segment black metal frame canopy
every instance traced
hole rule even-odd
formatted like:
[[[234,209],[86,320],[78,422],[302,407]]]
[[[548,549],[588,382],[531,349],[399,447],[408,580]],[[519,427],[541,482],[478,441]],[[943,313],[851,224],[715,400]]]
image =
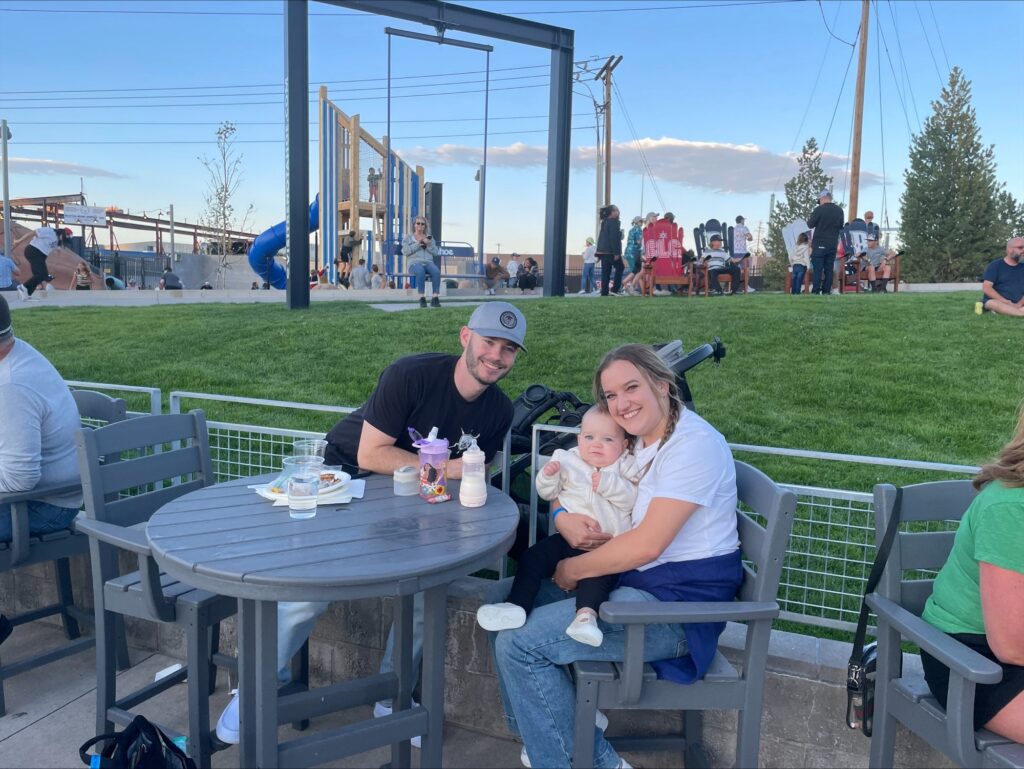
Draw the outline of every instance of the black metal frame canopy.
[[[545,267],[543,288],[545,296],[563,295],[567,238],[569,161],[572,101],[573,30],[548,25],[436,0],[318,0],[323,3],[432,26],[440,36],[449,31],[480,36],[549,49],[551,54],[545,236],[544,241]],[[288,306],[292,309],[308,308],[310,300],[308,276],[310,260],[308,232],[309,208],[308,0],[283,0],[285,24],[286,198],[287,245],[289,256]]]

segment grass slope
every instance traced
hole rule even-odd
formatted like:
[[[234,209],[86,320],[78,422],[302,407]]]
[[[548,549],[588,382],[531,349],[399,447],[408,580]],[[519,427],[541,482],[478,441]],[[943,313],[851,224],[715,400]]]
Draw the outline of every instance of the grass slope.
[[[1024,389],[1020,368],[1024,325],[1009,318],[973,315],[974,294],[800,297],[760,294],[746,297],[577,300],[554,298],[521,303],[529,325],[526,353],[502,385],[513,397],[535,381],[591,399],[592,374],[603,353],[621,343],[681,340],[688,349],[720,335],[729,352],[720,368],[704,362],[688,376],[697,408],[733,442],[969,464],[986,461],[1008,439]],[[354,302],[316,303],[306,312],[291,312],[282,306],[252,305],[156,306],[148,308],[46,308],[14,314],[16,332],[47,355],[65,378],[287,400],[355,406],[367,398],[384,366],[402,355],[422,351],[459,351],[458,330],[468,319],[472,306],[388,313]],[[744,455],[781,481],[867,490],[878,480],[904,482],[929,476],[884,468]],[[202,403],[211,418],[325,430],[334,422],[331,416]]]

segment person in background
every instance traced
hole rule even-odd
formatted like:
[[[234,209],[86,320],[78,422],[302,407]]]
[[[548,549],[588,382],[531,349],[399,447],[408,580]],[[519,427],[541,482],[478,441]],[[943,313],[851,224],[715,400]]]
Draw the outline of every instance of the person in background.
[[[509,276],[508,284],[509,288],[515,288],[518,284],[518,275],[521,269],[521,264],[517,261],[518,253],[513,252],[506,266]]]
[[[371,289],[385,289],[389,287],[383,276],[380,272],[379,265],[373,264],[371,267]]]
[[[35,290],[41,283],[52,280],[47,268],[46,259],[56,248],[67,246],[72,235],[72,229],[66,228],[40,227],[15,241],[12,249],[29,239],[30,241],[25,250],[25,256],[30,265],[32,272],[32,277],[16,288],[23,301],[30,300]]]
[[[983,296],[981,302],[976,303],[975,312],[980,315],[985,309],[996,313],[1019,317],[1024,317],[1024,266],[1020,263],[1024,255],[1024,237],[1013,237],[1007,243],[1005,257],[993,261],[987,266],[983,275]]]
[[[622,259],[622,244],[623,234],[621,230],[620,212],[616,205],[603,206],[599,211],[601,225],[597,243],[597,255],[601,263],[601,295],[606,297],[610,293],[616,296],[620,295],[622,277],[624,266]]]
[[[879,246],[877,234],[869,231],[867,242],[867,248],[862,255],[867,264],[867,272],[871,292],[887,293],[887,283],[891,279],[892,263],[898,253],[894,250],[886,250]]]
[[[490,261],[485,270],[485,278],[484,283],[486,287],[485,295],[496,295],[496,288],[501,280],[509,278],[509,273],[501,264],[499,257],[495,256]]]
[[[740,267],[732,261],[728,252],[723,247],[722,237],[717,233],[710,235],[709,244],[710,249],[704,255],[708,269],[709,291],[715,295],[720,296],[724,293],[720,285],[719,276],[725,273],[731,277],[731,288],[730,295],[738,295],[742,288],[742,277]]]
[[[428,307],[425,297],[425,284],[427,275],[430,276],[432,287],[432,298],[429,306],[440,307],[439,295],[440,285],[440,270],[433,259],[438,253],[438,248],[428,230],[427,220],[421,216],[416,216],[413,223],[413,231],[404,236],[401,246],[401,251],[406,260],[407,269],[417,281],[420,308]]]
[[[636,293],[635,287],[640,281],[640,275],[643,265],[643,219],[637,216],[632,219],[630,231],[627,236],[625,252],[624,251],[625,273],[623,279],[623,293]]]
[[[874,222],[874,214],[871,210],[865,212],[864,219],[867,231],[867,239],[871,240],[874,235],[874,240],[879,241],[881,240],[880,236],[881,232],[878,224]]]
[[[337,264],[339,283],[344,279],[348,279],[351,273],[353,252],[357,245],[361,243],[362,239],[356,230],[350,230],[347,234],[342,237],[340,253],[339,259]],[[351,280],[346,280],[347,284],[351,284]]]
[[[87,262],[81,261],[77,265],[68,285],[67,290],[76,290],[78,291],[91,290],[92,286],[92,275]]]
[[[593,237],[587,237],[585,248],[582,253],[581,289],[577,293],[582,294],[594,293],[595,289],[594,277],[595,267],[597,261],[595,241]]]
[[[170,266],[166,267],[158,285],[159,290],[183,290],[183,285],[180,279],[172,270]]]
[[[797,237],[796,244],[793,252],[790,256],[790,270],[792,274],[791,283],[791,295],[799,295],[802,291],[806,273],[810,265],[810,238],[808,232],[802,232]]]
[[[8,256],[0,252],[0,291],[16,291],[16,286],[13,276],[20,273],[19,269],[14,261]]]
[[[519,277],[518,284],[522,294],[528,291],[532,294],[539,282],[539,269],[536,260],[532,257],[526,257],[524,263],[523,269]]]
[[[753,241],[753,236],[749,230],[745,225],[745,218],[740,215],[735,218],[735,225],[733,231],[733,251],[732,260],[742,271],[744,267],[744,261],[750,258],[748,243]]]
[[[259,285],[257,281],[253,281],[251,285],[251,290],[259,290]]]
[[[811,244],[812,282],[811,294],[827,295],[831,293],[836,257],[840,233],[844,224],[843,209],[833,202],[831,191],[825,189],[818,194],[819,204],[812,212],[807,222],[808,226],[813,229]]]
[[[213,288],[212,284],[208,281],[204,281],[202,285],[200,286],[200,290],[212,290]]]
[[[40,487],[49,487],[78,483],[79,475],[74,443],[75,433],[81,428],[78,409],[62,376],[44,356],[28,343],[15,337],[9,305],[4,297],[0,296],[0,438],[0,492],[24,492]],[[27,502],[29,534],[42,535],[67,529],[77,514],[82,501],[81,490],[73,493],[45,497]],[[13,535],[11,504],[0,504],[0,542],[11,542]],[[12,624],[0,613],[0,643],[10,634]]]
[[[374,168],[370,167],[367,174],[368,192],[368,198],[369,202],[373,202],[377,200],[378,188],[378,183],[381,175],[376,173]]]
[[[355,290],[364,290],[372,288],[372,284],[369,270],[366,267],[366,260],[360,257],[356,267],[352,269],[350,280],[351,288]]]
[[[1024,475],[1024,404],[1019,410],[1014,435],[991,463],[984,465],[972,484],[980,492],[961,518],[948,559],[937,575],[921,616],[925,621],[1002,667],[1002,680],[997,684],[977,684],[974,699],[974,730],[984,728],[1016,742],[1024,742],[1024,621]],[[921,658],[926,684],[942,706],[946,707],[949,693],[950,669],[922,649]]]

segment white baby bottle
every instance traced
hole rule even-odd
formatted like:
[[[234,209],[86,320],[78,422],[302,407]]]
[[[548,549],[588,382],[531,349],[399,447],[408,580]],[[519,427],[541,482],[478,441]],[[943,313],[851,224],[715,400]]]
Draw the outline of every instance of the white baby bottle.
[[[487,488],[485,455],[474,440],[462,457],[462,477],[459,495],[460,504],[465,507],[479,507],[485,505],[487,498]]]

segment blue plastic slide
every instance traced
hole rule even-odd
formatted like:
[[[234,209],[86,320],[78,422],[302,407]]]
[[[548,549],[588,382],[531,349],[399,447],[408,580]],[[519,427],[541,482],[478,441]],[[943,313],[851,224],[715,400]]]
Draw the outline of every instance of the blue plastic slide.
[[[260,234],[254,242],[248,254],[248,260],[252,268],[262,280],[277,289],[285,289],[287,284],[287,272],[284,266],[275,260],[274,255],[286,244],[286,222],[281,222]],[[317,196],[309,207],[309,233],[319,228],[319,196]]]

